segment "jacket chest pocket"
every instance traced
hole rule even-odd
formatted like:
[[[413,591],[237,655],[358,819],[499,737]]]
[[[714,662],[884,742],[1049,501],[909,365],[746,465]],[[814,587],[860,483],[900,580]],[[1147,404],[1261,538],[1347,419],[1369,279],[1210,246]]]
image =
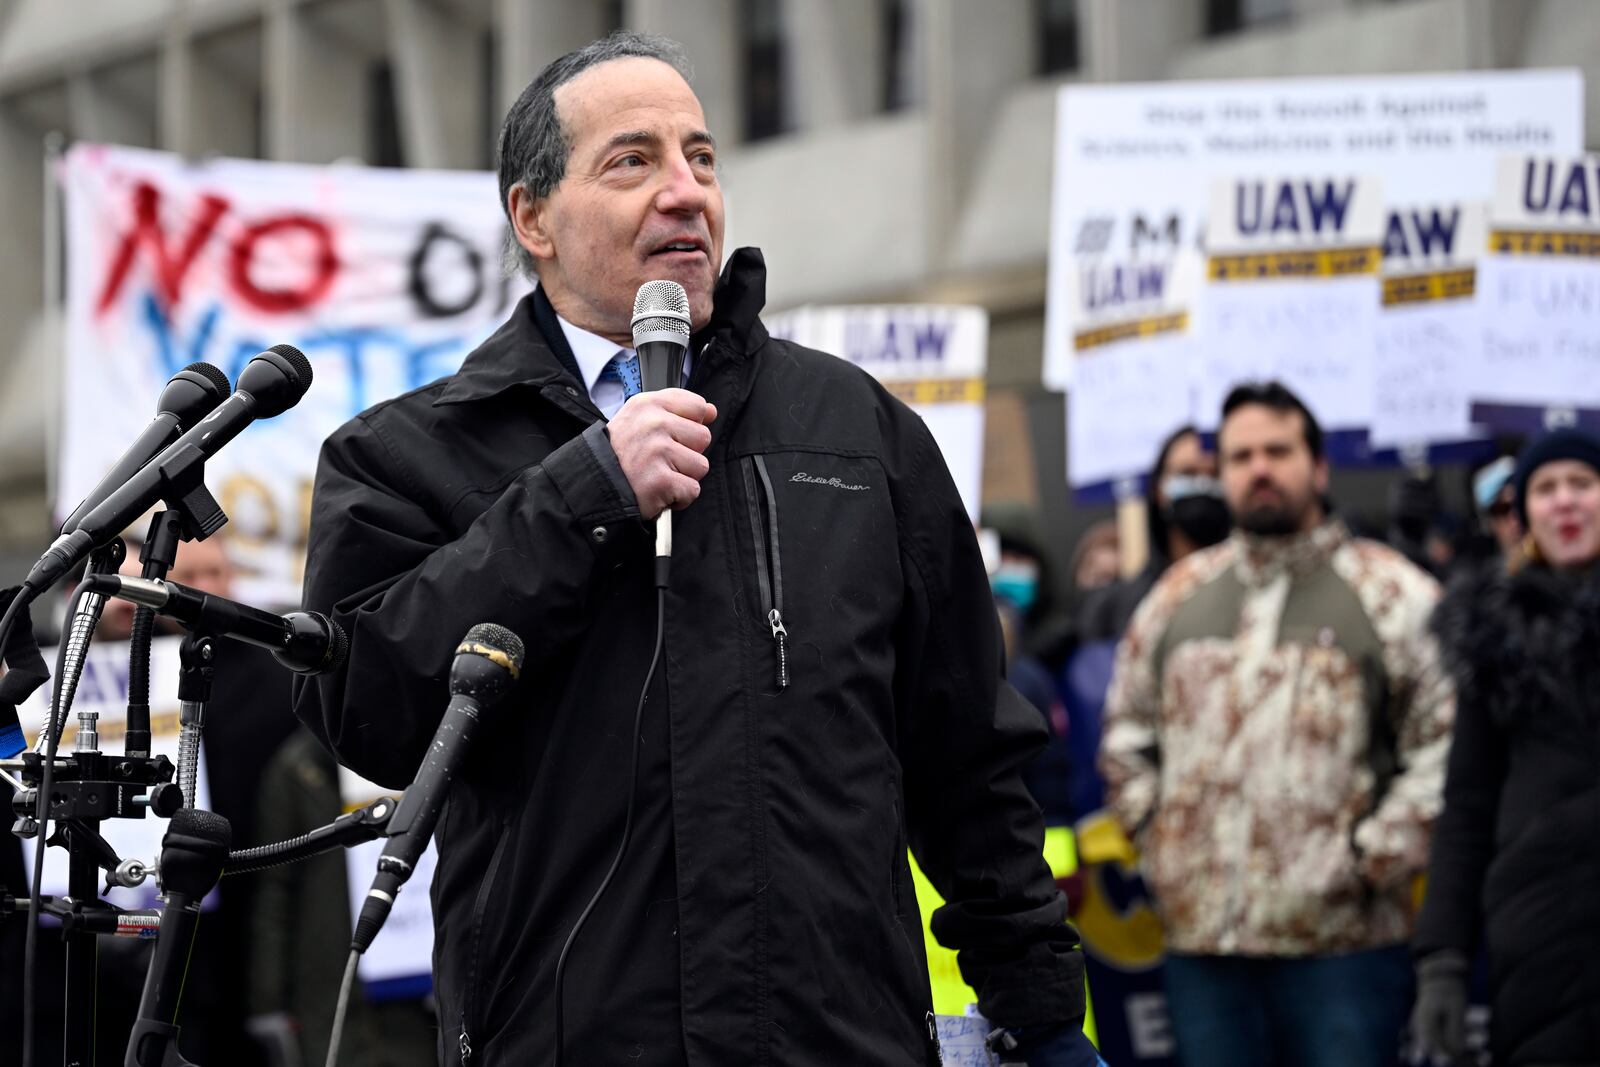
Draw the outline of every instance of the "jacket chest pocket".
[[[898,603],[900,580],[894,518],[881,468],[874,459],[799,452],[748,453],[738,458],[735,528],[743,546],[746,603],[753,615],[752,636],[765,655],[758,657],[756,680],[764,691],[781,694],[802,686],[810,690],[826,685],[824,663],[839,664],[837,653],[849,654],[851,642],[865,636],[859,631],[883,624],[885,602]]]

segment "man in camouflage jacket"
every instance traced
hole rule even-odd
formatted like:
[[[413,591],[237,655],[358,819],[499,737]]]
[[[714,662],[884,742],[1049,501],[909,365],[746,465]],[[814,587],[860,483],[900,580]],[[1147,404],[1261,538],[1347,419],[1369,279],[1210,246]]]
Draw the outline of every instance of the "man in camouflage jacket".
[[[1317,421],[1292,392],[1274,384],[1239,387],[1225,403],[1217,453],[1236,530],[1230,539],[1171,568],[1140,606],[1120,647],[1108,701],[1100,760],[1111,807],[1143,852],[1143,874],[1161,909],[1170,951],[1167,974],[1172,1022],[1185,1065],[1338,1064],[1342,1067],[1395,1063],[1407,1004],[1412,878],[1426,866],[1430,827],[1439,810],[1454,700],[1427,623],[1438,594],[1437,583],[1385,545],[1354,538],[1322,504],[1328,471]]]

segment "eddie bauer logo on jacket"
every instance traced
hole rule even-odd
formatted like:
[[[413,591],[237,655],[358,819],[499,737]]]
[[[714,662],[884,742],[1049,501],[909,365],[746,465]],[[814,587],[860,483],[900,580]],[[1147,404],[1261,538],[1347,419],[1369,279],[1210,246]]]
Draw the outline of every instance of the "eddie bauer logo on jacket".
[[[803,471],[795,473],[789,481],[794,482],[829,486],[835,488],[853,491],[866,491],[871,487],[864,485],[847,483],[836,477],[826,477],[814,476]]]

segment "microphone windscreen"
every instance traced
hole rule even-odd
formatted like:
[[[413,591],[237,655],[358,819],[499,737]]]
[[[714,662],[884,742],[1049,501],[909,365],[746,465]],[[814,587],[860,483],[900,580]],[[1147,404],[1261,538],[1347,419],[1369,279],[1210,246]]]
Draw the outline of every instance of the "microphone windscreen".
[[[498,653],[506,660],[505,664],[514,674],[520,672],[525,654],[525,647],[521,639],[511,630],[493,623],[482,623],[470,628],[459,651],[472,651],[496,658],[493,653]]]
[[[213,812],[192,808],[182,808],[173,814],[162,840],[162,850],[159,863],[161,884],[166,891],[184,894],[192,898],[202,897],[214,887],[220,878],[231,844],[231,826],[226,818]]]
[[[224,398],[231,392],[231,386],[226,374],[214,365],[204,362],[196,362],[183,367],[179,374],[193,373],[203,378],[220,394],[220,398]]]

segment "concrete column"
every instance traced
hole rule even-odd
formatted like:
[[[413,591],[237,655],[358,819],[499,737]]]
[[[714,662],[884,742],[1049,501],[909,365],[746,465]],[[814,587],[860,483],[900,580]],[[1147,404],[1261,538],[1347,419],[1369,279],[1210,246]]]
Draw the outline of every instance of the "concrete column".
[[[497,131],[505,114],[524,89],[549,62],[602,36],[607,28],[604,24],[602,6],[597,0],[495,0],[494,18],[499,51],[497,99],[498,108],[492,122]]]
[[[1205,26],[1205,0],[1079,0],[1080,38],[1083,50],[1081,67],[1087,79],[1095,81],[1133,81],[1156,80],[1167,77],[1172,62],[1185,46],[1203,37]]]
[[[401,135],[407,165],[425,168],[469,168],[478,163],[480,65],[476,26],[442,10],[433,0],[385,0]]]
[[[368,151],[367,108],[367,65],[362,56],[309,23],[303,10],[294,0],[269,0],[264,12],[263,113],[266,156],[272,160],[313,163],[365,157]]]
[[[93,141],[153,148],[156,142],[156,117],[145,102],[135,99],[105,83],[101,74],[80,70],[68,75],[67,94],[72,133],[78,138]]]
[[[1034,37],[1030,5],[1015,3],[977,5],[958,0],[919,0],[916,6],[922,29],[922,61],[929,128],[926,179],[928,186],[930,269],[936,273],[945,264],[976,169],[991,131],[991,125],[1005,96],[1033,74]]]
[[[736,0],[626,0],[624,23],[629,29],[664,35],[684,44],[695,73],[691,83],[704,109],[709,130],[724,148],[743,139],[743,113],[741,105],[743,79],[739,9]]]
[[[782,16],[789,53],[787,88],[797,129],[804,130],[836,127],[869,117],[878,110],[883,77],[884,25],[878,5],[854,0],[784,0]]]

